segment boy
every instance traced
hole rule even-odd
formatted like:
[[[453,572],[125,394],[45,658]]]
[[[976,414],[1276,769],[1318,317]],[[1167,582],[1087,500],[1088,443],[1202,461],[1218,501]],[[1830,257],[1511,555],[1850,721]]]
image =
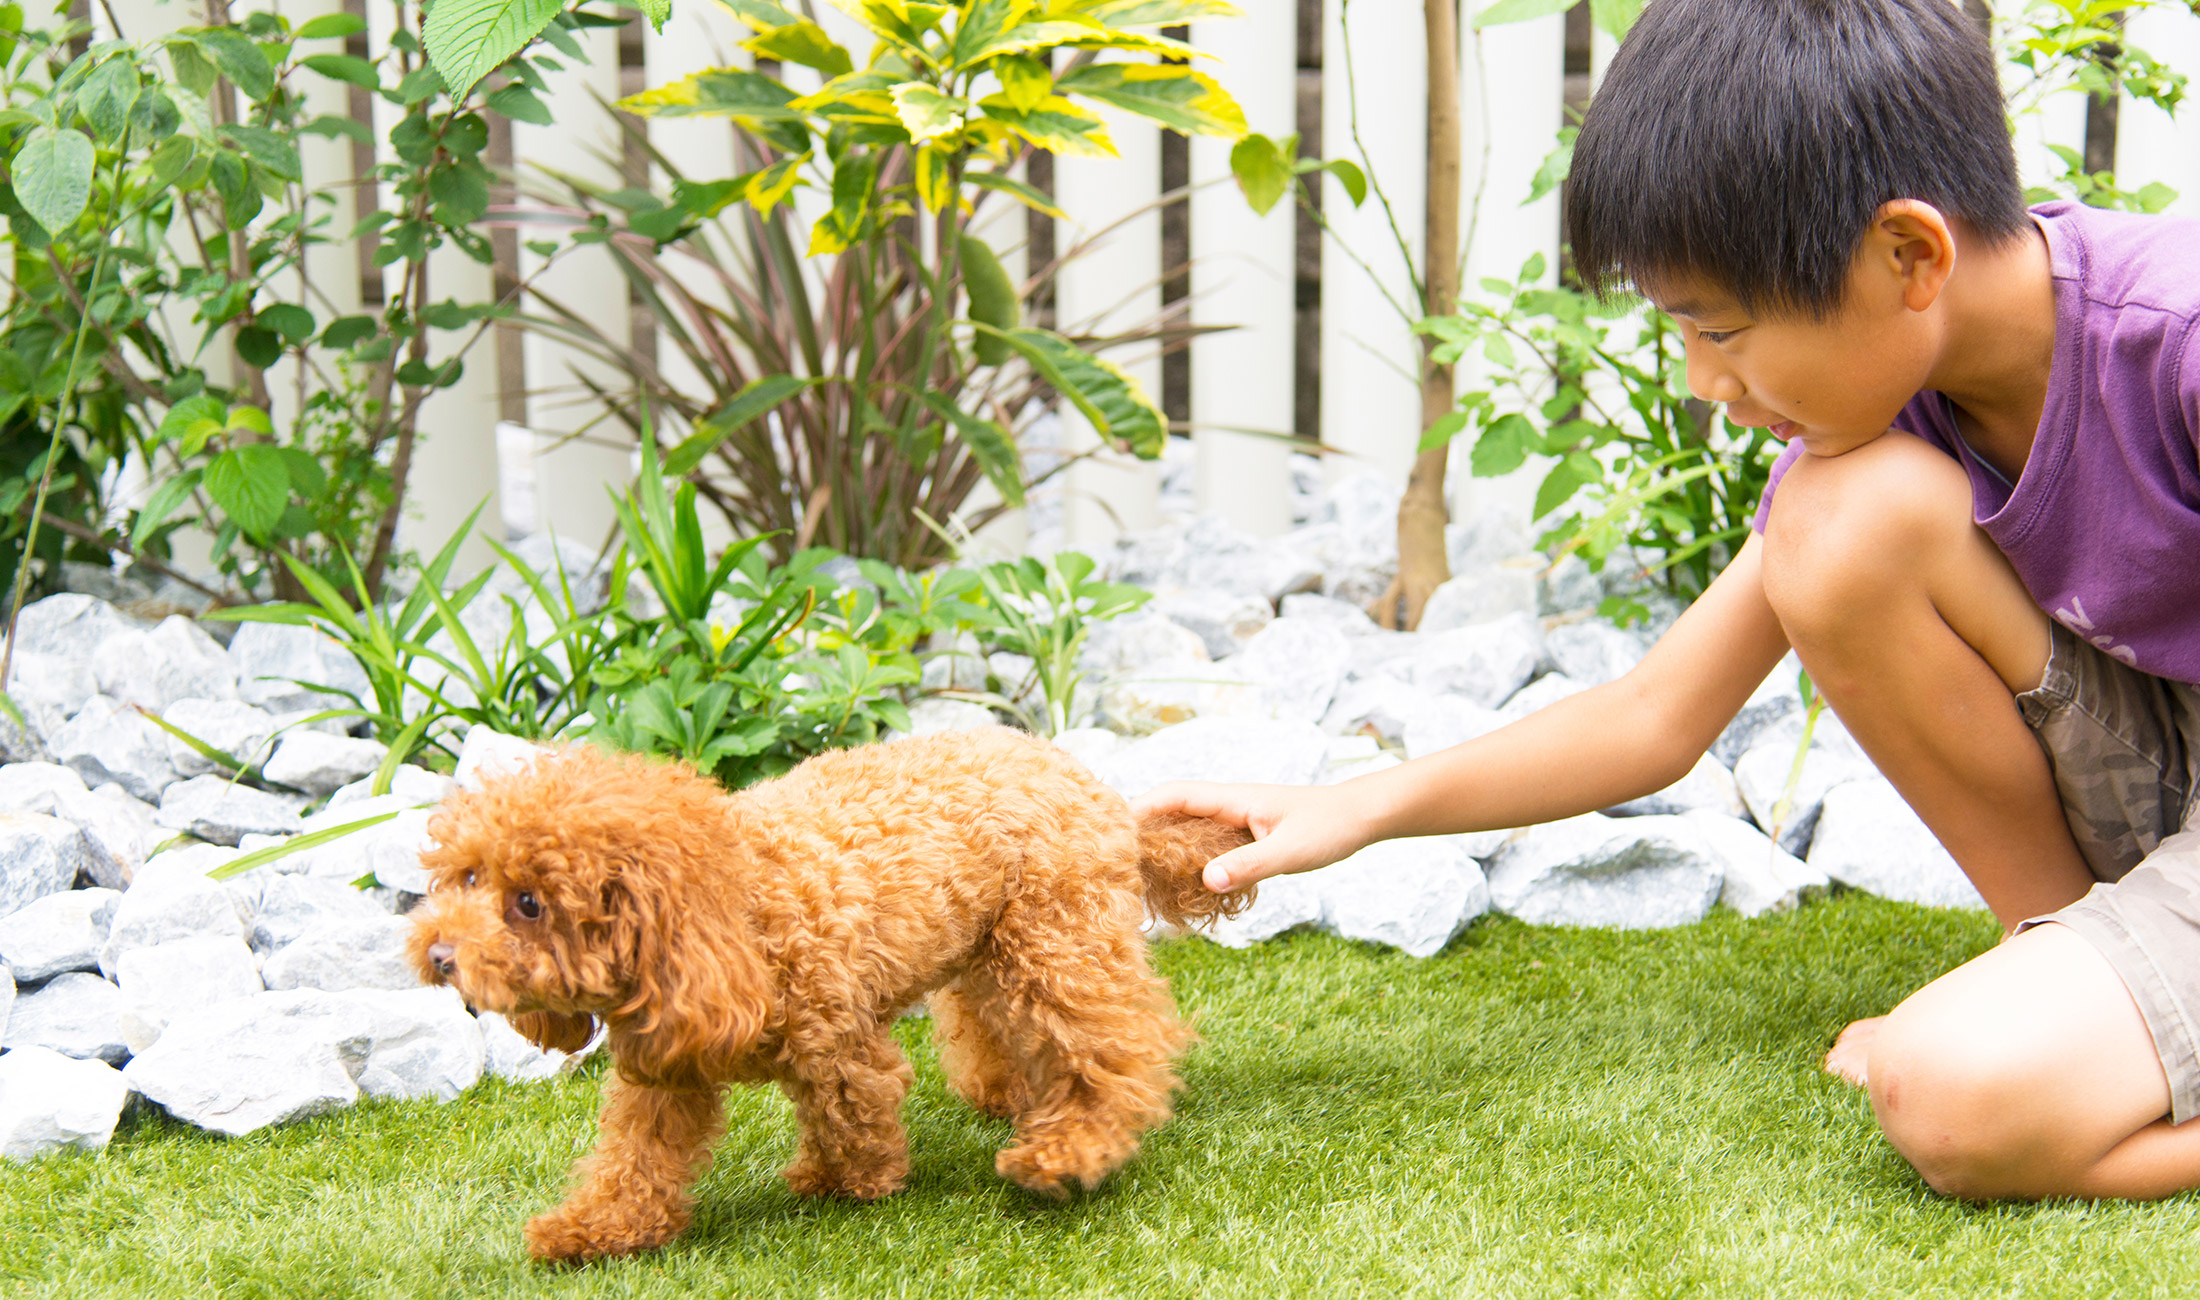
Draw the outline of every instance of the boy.
[[[2200,1183],[2200,1066],[2200,476],[2200,222],[2021,204],[1995,66],[1985,41],[1951,0],[1652,0],[1615,59],[1579,136],[1567,205],[1572,247],[1585,280],[1601,289],[1628,281],[1681,323],[1692,390],[1787,442],[1752,538],[1633,672],[1481,739],[1341,786],[1303,790],[1181,782],[1139,800],[1140,813],[1179,809],[1251,827],[1258,839],[1209,866],[1211,888],[1327,865],[1378,839],[1533,824],[1623,802],[1681,777],[1791,645],[1844,723],[1961,865],[2012,937],[1837,1040],[1826,1066],[1868,1090],[1882,1131],[1935,1189],[1961,1198],[2157,1197]]]

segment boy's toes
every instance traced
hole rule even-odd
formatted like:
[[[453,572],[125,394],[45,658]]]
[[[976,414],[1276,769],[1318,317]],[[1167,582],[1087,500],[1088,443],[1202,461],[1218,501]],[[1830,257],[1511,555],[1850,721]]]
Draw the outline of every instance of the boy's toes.
[[[1867,1064],[1870,1050],[1884,1022],[1885,1017],[1874,1017],[1851,1023],[1840,1033],[1823,1062],[1825,1071],[1860,1089],[1868,1085]]]

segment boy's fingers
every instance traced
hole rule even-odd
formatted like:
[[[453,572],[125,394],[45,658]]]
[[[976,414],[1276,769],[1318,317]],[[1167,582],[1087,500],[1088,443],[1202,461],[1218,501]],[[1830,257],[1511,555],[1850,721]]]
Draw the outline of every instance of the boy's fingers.
[[[1238,826],[1245,826],[1248,814],[1241,800],[1231,797],[1232,787],[1218,783],[1176,781],[1163,784],[1132,801],[1132,811],[1135,817],[1142,819],[1160,814],[1175,813],[1215,819]]]
[[[1261,844],[1257,842],[1220,855],[1209,862],[1203,871],[1203,883],[1211,892],[1222,893],[1259,881],[1276,872]]]

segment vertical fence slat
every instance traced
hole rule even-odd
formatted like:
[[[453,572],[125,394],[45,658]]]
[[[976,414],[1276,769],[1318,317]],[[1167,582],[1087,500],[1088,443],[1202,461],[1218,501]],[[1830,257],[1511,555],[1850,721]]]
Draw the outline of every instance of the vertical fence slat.
[[[2200,125],[2200,106],[2190,99],[2183,105],[2181,121],[2150,104],[2141,103],[2126,96],[2119,106],[2117,164],[2119,185],[2133,191],[2154,180],[2176,188],[2181,195],[2168,211],[2187,216],[2200,216]],[[2134,15],[2127,30],[2131,43],[2171,67],[2193,76],[2200,76],[2200,16],[2176,5],[2160,4]]]
[[[1057,238],[1064,249],[1093,241],[1064,265],[1057,278],[1057,321],[1063,333],[1104,335],[1152,323],[1161,313],[1159,192],[1160,151],[1158,130],[1127,114],[1103,114],[1120,156],[1112,159],[1060,157],[1055,162],[1056,203],[1070,216]],[[1155,521],[1159,477],[1155,466],[1103,448],[1069,470],[1064,525],[1066,542],[1081,549],[1103,545],[1122,533],[1151,527]],[[1161,375],[1157,349],[1142,345],[1108,354],[1158,399]],[[1099,438],[1073,407],[1062,412],[1067,450],[1074,454],[1099,447]]]
[[[1373,467],[1402,485],[1418,440],[1419,412],[1416,342],[1404,313],[1418,314],[1410,274],[1376,193],[1355,210],[1337,183],[1326,180],[1324,211],[1337,238],[1325,240],[1322,253],[1321,396],[1323,442],[1346,455],[1326,458],[1331,481]],[[1399,231],[1417,259],[1424,245],[1426,49],[1420,6],[1397,2],[1351,5],[1351,57],[1348,69],[1342,0],[1324,0],[1323,157],[1363,161],[1352,130],[1352,103],[1356,94],[1359,142],[1365,145],[1372,179],[1387,195]]]
[[[1558,270],[1560,202],[1556,190],[1529,205],[1521,202],[1554,145],[1563,120],[1565,17],[1556,16],[1477,31],[1463,21],[1461,93],[1466,124],[1461,227],[1470,237],[1461,284],[1462,301],[1486,296],[1479,283],[1485,276],[1514,280],[1532,254],[1545,258],[1544,283],[1554,283]],[[1462,464],[1453,464],[1450,475],[1452,519],[1459,522],[1497,513],[1525,523],[1546,467],[1532,464],[1500,478],[1474,478]],[[1457,367],[1456,384],[1461,391],[1475,390],[1486,361],[1472,352]]]
[[[1230,179],[1230,141],[1196,136],[1189,143],[1190,181],[1197,189],[1190,202],[1191,323],[1233,327],[1227,332],[1198,337],[1191,345],[1190,417],[1194,425],[1198,506],[1257,536],[1276,536],[1291,527],[1289,446],[1276,438],[1232,432],[1221,425],[1288,435],[1294,419],[1294,208],[1288,197],[1262,216],[1253,213]],[[1270,0],[1248,8],[1244,17],[1195,25],[1192,41],[1221,60],[1216,74],[1238,99],[1253,130],[1280,137],[1290,132],[1296,96],[1296,16],[1293,6]]]
[[[569,438],[593,417],[572,373],[579,366],[595,366],[572,348],[531,330],[524,338],[527,425],[543,436],[533,459],[540,527],[591,545],[608,533],[614,518],[603,486],[627,481],[631,455],[623,429],[604,420],[589,437]],[[590,92],[609,103],[619,97],[619,57],[613,29],[589,29],[573,33],[592,62],[580,66],[568,60],[564,71],[551,77],[547,103],[556,125],[547,127],[513,124],[515,166],[523,196],[548,184],[529,166],[532,161],[616,187],[620,184],[618,132],[612,117],[596,103]],[[619,346],[629,341],[626,283],[605,252],[588,248],[565,254],[545,270],[543,257],[522,246],[519,273],[538,290],[588,320]],[[538,303],[529,311],[546,312]]]

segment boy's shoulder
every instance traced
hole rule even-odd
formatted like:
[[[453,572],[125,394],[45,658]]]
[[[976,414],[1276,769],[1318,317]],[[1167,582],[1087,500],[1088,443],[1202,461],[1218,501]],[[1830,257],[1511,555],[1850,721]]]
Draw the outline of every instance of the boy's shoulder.
[[[2034,206],[2031,211],[2047,241],[2058,293],[2077,292],[2089,306],[2112,309],[2135,308],[2148,309],[2186,320],[2200,317],[2200,219],[2177,216],[2139,214],[2095,208],[2068,199]]]

